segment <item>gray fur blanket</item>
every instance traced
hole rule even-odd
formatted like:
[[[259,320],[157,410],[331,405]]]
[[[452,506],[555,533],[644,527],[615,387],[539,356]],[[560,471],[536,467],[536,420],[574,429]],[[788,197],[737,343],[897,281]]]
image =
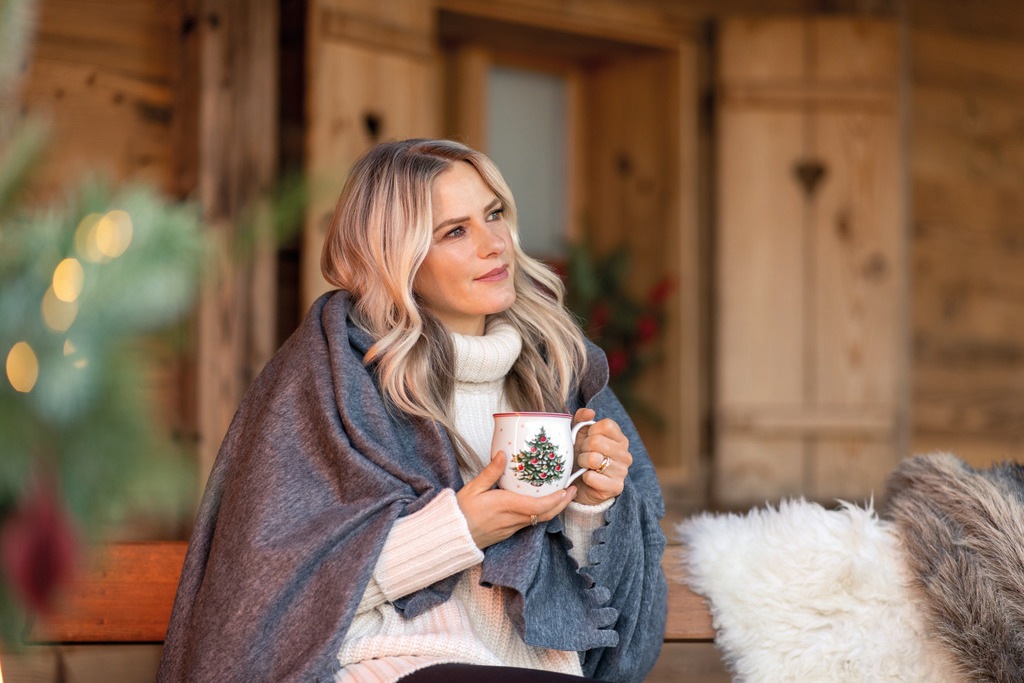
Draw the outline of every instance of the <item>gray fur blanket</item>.
[[[912,599],[922,606],[927,630],[950,654],[960,672],[971,681],[1024,681],[1024,465],[1009,463],[983,470],[973,469],[952,455],[936,455],[905,460],[890,477],[884,517],[892,521],[898,529],[912,577],[910,588]]]

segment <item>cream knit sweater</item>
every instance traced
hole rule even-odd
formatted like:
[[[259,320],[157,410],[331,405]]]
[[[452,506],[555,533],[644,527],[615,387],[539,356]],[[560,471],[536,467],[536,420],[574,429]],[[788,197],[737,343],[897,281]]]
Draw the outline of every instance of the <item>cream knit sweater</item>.
[[[420,511],[398,520],[392,528],[338,656],[342,668],[336,682],[389,682],[432,664],[455,662],[540,669],[581,675],[578,653],[538,648],[525,644],[505,615],[506,589],[481,587],[479,579],[483,552],[476,547],[452,490],[446,489]],[[503,394],[504,379],[519,354],[522,342],[517,332],[507,323],[493,320],[482,337],[453,335],[456,359],[455,422],[459,432],[475,452],[483,467],[489,461],[493,413],[510,409]],[[566,531],[574,546],[570,554],[581,565],[590,548],[593,531],[604,523],[604,512],[613,502],[595,506],[572,503],[562,516]],[[458,572],[462,573],[450,600],[413,619],[405,619],[388,603]],[[468,481],[476,473],[463,471],[463,478]]]

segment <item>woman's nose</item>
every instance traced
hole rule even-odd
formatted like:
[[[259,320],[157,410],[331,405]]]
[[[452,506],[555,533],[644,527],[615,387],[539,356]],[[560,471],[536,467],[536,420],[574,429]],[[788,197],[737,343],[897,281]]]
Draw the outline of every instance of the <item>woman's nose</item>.
[[[485,225],[481,231],[478,240],[478,250],[481,256],[484,257],[503,253],[507,247],[503,230]]]

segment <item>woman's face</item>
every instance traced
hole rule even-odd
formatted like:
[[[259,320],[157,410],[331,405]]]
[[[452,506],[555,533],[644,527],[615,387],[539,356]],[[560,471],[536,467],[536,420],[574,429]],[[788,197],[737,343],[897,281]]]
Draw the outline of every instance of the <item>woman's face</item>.
[[[510,232],[504,218],[504,208],[498,197],[487,185],[469,162],[457,162],[436,178],[432,189],[433,231],[431,246],[414,280],[414,290],[426,307],[452,331],[469,335],[483,334],[486,315],[503,312],[514,303],[516,295],[513,283],[514,255]]]

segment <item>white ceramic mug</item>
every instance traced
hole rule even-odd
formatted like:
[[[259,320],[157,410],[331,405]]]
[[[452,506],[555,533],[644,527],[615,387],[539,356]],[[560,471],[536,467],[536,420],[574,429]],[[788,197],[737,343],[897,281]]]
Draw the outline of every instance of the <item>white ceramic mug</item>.
[[[543,496],[565,488],[586,470],[582,468],[571,474],[575,460],[574,453],[574,441],[580,429],[595,422],[585,420],[572,427],[572,416],[568,414],[535,412],[494,413],[494,429],[491,448],[492,455],[504,450],[506,457],[506,468],[497,485],[503,489],[537,497]]]

